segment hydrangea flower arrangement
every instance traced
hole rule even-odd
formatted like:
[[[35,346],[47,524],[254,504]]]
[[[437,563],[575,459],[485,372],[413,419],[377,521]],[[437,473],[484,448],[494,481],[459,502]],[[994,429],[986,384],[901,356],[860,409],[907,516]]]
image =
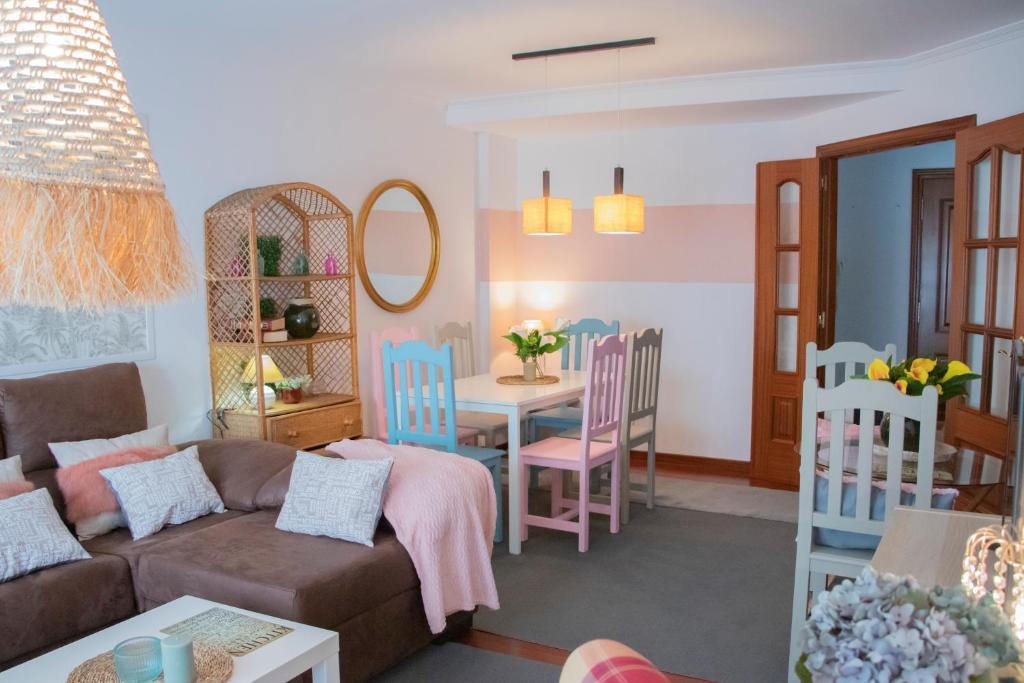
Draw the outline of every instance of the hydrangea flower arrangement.
[[[912,683],[980,683],[995,680],[992,669],[1019,662],[1019,646],[1006,616],[987,595],[979,601],[971,598],[961,586],[924,591],[914,578],[878,573],[868,566],[855,581],[844,580],[840,585],[820,594],[801,633],[802,655],[795,668],[800,680],[809,683],[867,683],[871,682]]]

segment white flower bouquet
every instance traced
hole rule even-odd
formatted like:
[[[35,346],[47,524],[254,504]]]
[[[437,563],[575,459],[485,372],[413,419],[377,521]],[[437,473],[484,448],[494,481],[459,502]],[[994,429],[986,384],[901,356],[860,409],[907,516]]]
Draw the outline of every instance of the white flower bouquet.
[[[854,582],[846,580],[831,590],[820,594],[801,633],[802,655],[795,668],[800,680],[809,683],[960,683],[985,683],[994,680],[993,669],[1019,662],[1019,646],[1007,617],[988,596],[978,600],[971,598],[961,586],[924,591],[913,577],[879,574],[868,566]]]

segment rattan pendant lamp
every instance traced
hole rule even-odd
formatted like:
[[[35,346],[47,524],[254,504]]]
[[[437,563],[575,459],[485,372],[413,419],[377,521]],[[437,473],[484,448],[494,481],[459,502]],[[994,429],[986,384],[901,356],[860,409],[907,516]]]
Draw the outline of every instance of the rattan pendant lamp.
[[[191,288],[195,279],[188,252],[180,237],[148,139],[131,102],[105,25],[94,0],[0,0],[0,304],[27,304],[60,308],[105,309],[165,301]]]

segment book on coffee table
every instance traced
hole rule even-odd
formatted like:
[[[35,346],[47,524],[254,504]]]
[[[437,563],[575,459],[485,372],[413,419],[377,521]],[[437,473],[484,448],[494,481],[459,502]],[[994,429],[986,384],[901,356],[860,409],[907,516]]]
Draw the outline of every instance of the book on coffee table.
[[[161,629],[162,634],[174,635],[185,634],[195,641],[225,650],[234,657],[241,657],[293,631],[290,627],[249,616],[229,609],[215,607]]]

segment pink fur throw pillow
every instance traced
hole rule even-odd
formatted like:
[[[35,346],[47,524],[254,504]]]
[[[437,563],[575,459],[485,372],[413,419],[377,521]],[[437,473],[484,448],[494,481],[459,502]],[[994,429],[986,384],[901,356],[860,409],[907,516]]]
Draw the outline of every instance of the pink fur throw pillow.
[[[65,467],[58,468],[56,475],[58,485],[64,497],[67,520],[75,524],[77,538],[84,540],[107,533],[116,528],[126,526],[119,504],[107,481],[100,474],[100,470],[108,468],[154,460],[173,454],[177,450],[171,446],[150,446],[124,449],[96,457]]]
[[[12,481],[0,482],[0,500],[10,498],[33,490],[35,485],[31,482],[22,480],[24,481]]]

